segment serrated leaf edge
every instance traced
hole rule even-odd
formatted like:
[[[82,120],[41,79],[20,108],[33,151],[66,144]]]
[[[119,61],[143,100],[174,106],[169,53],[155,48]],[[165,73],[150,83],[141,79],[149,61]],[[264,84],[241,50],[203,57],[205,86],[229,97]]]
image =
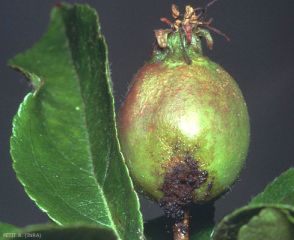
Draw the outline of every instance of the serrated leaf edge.
[[[10,139],[10,153],[12,157],[13,161],[13,168],[17,175],[17,177],[23,186],[25,191],[31,200],[35,202],[38,207],[45,213],[55,222],[60,225],[64,225],[51,215],[50,211],[46,210],[42,205],[42,200],[41,202],[34,197],[35,194],[32,194],[29,187],[25,184],[21,176],[15,167],[15,163],[14,156],[13,152],[14,150],[11,143],[15,137],[17,139],[15,127],[20,116],[23,110],[24,106],[30,97],[34,97],[41,89],[43,85],[40,80],[40,77],[35,74],[29,72],[13,63],[12,61],[9,61],[9,66],[19,71],[29,80],[33,83],[34,89],[33,93],[29,93],[25,96],[23,101],[20,105],[16,115],[13,119],[12,127],[12,135]],[[86,4],[75,4],[72,6],[81,6],[87,8],[95,14],[98,28],[98,32],[99,36],[103,41],[106,51],[106,58],[105,63],[107,67],[106,71],[107,77],[107,83],[108,93],[111,97],[111,104],[113,111],[113,118],[114,126],[115,138],[117,142],[117,147],[120,155],[123,162],[124,168],[126,173],[129,178],[130,186],[135,193],[134,185],[130,177],[129,171],[125,163],[125,160],[121,151],[121,147],[119,143],[117,127],[116,123],[116,119],[114,99],[111,86],[112,86],[110,75],[109,63],[108,56],[108,50],[105,38],[101,33],[98,14],[97,16],[96,12],[91,7]],[[102,226],[107,228],[111,227],[114,231],[118,238],[120,238],[119,234],[114,224],[112,215],[107,202],[104,195],[101,195],[105,203],[111,224],[111,226],[98,222],[97,223]],[[143,225],[142,214],[140,210],[139,198],[137,194],[135,196],[137,203],[136,209],[140,217],[139,222],[141,226],[141,230],[143,234]],[[68,48],[71,55],[70,47],[68,41],[67,42]],[[66,34],[64,21],[63,20],[64,33]],[[103,191],[97,182],[97,188],[98,186],[103,193]],[[61,4],[64,6],[70,6],[72,5],[66,4]],[[39,81],[33,81],[33,79],[39,79]],[[76,72],[75,74],[77,77],[78,75]],[[52,20],[52,14],[51,16],[51,22]],[[73,67],[75,65],[72,63]]]

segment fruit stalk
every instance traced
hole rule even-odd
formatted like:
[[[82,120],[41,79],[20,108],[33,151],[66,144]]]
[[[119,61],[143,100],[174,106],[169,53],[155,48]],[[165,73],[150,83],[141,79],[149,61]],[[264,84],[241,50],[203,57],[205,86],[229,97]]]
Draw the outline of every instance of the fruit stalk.
[[[189,210],[187,208],[184,213],[184,217],[183,218],[180,222],[176,222],[173,227],[174,239],[175,240],[188,240],[190,239],[189,230],[190,218],[189,214]]]

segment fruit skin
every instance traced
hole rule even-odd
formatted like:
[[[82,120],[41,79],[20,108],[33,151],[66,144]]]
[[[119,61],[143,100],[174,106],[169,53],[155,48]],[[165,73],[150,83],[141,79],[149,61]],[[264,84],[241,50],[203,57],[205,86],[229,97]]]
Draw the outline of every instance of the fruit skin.
[[[167,174],[179,163],[183,162],[184,157],[188,154],[196,161],[201,170],[207,171],[208,176],[205,182],[197,189],[192,192],[193,202],[200,203],[212,200],[228,190],[231,185],[235,182],[244,164],[249,144],[249,119],[246,104],[239,88],[233,78],[219,65],[202,56],[198,38],[194,36],[192,43],[187,50],[192,61],[191,65],[185,64],[179,51],[171,51],[179,48],[178,37],[175,33],[169,40],[169,52],[155,52],[152,60],[141,68],[135,76],[128,94],[119,114],[119,134],[123,152],[132,177],[137,187],[153,200],[160,201],[164,195],[161,189]]]

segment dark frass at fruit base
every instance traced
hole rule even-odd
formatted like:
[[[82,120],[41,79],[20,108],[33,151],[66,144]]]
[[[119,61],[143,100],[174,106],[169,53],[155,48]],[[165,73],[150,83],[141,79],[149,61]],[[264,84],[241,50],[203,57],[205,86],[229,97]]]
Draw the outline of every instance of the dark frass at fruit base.
[[[173,23],[165,18],[161,20],[171,25],[171,29],[161,29],[155,31],[157,42],[152,57],[138,72],[134,78],[125,101],[121,109],[119,117],[119,132],[123,152],[132,177],[138,190],[159,203],[163,208],[166,214],[180,221],[183,217],[187,206],[193,202],[197,204],[208,202],[218,197],[229,189],[236,180],[244,164],[249,144],[249,119],[246,104],[239,88],[235,81],[222,67],[202,55],[201,39],[205,40],[210,49],[213,45],[213,40],[208,29],[215,31],[227,37],[216,29],[210,26],[211,21],[203,22],[199,12],[190,6],[186,6],[186,13],[182,16],[177,7],[172,5],[172,14],[175,20]]]

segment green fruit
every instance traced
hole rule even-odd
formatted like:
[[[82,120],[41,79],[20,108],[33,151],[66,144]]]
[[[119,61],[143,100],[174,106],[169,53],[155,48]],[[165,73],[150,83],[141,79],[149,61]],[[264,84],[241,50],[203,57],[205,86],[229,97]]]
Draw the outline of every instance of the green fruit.
[[[137,187],[148,196],[157,201],[172,202],[180,195],[182,205],[191,202],[200,203],[208,201],[221,195],[235,182],[244,164],[249,144],[249,119],[245,101],[239,88],[234,80],[222,67],[203,56],[198,35],[193,34],[191,43],[184,42],[185,51],[193,63],[187,64],[183,59],[183,50],[180,43],[181,37],[177,31],[168,35],[167,48],[155,50],[152,59],[139,70],[134,79],[119,115],[119,133],[123,152],[131,175]]]

